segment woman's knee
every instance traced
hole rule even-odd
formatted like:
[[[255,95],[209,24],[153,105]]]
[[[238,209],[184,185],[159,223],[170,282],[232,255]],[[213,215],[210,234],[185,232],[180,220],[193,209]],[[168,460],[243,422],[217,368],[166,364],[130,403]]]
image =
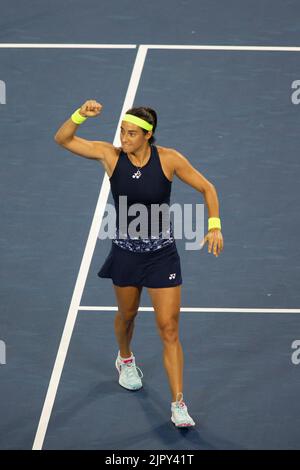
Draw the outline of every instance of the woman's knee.
[[[118,309],[118,312],[122,321],[128,323],[132,323],[137,315],[138,311],[138,307],[134,309]]]
[[[170,321],[158,325],[160,335],[163,342],[168,343],[173,343],[178,341],[179,337],[178,325],[178,321],[174,320],[170,320]]]
[[[135,318],[138,312],[139,305],[141,293],[141,288],[129,287],[121,287],[115,286],[116,295],[117,299],[119,313],[122,320],[128,322],[132,322]]]

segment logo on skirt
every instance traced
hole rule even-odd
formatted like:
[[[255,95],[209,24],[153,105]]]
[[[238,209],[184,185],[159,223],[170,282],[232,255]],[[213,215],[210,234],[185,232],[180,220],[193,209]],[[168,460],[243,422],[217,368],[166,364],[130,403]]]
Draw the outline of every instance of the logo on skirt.
[[[171,279],[175,279],[176,275],[176,273],[171,273],[169,276],[170,281]]]

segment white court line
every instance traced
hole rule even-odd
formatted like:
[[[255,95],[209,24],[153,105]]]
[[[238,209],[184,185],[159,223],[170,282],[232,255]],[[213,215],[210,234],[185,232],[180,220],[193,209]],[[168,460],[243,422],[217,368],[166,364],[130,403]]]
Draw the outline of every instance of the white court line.
[[[154,45],[148,44],[150,45],[140,45],[140,47],[148,49],[158,49],[165,50],[163,49],[184,50],[200,50],[245,51],[271,51],[294,52],[300,52],[300,46],[251,46],[243,45],[245,46],[229,45],[168,45],[160,44]],[[84,48],[107,49],[127,49],[136,48],[136,45],[128,44],[67,44],[63,43],[59,44],[51,43],[45,43],[41,44],[33,43],[0,43],[0,48],[79,48],[86,49]]]
[[[264,308],[209,308],[185,307],[181,307],[180,310],[182,312],[193,312],[197,313],[200,312],[207,313],[211,312],[230,313],[300,313],[300,309],[284,309],[272,308],[268,309]],[[93,311],[117,311],[119,307],[113,306],[80,306],[78,310]],[[139,307],[138,311],[150,312],[154,312],[154,307]]]
[[[164,50],[162,49],[185,50],[220,50],[224,51],[228,50],[233,51],[272,51],[295,52],[300,52],[300,46],[246,46],[224,45],[145,45],[149,49],[159,49]]]
[[[24,43],[0,43],[0,48],[78,48],[83,49],[87,48],[96,49],[134,49],[138,46],[129,44],[128,45],[124,44],[58,44],[50,43],[46,44]]]
[[[110,189],[109,179],[106,172],[105,172],[96,208],[87,241],[69,309],[52,373],[40,419],[33,446],[33,450],[39,450],[42,448],[49,421],[56,395],[60,379],[68,349],[77,316],[82,295],[95,247],[107,201]],[[122,110],[120,116],[113,144],[116,146],[120,146],[119,135],[119,129],[123,115],[128,108],[132,107],[142,72],[147,52],[147,47],[140,46],[137,53],[136,58]]]

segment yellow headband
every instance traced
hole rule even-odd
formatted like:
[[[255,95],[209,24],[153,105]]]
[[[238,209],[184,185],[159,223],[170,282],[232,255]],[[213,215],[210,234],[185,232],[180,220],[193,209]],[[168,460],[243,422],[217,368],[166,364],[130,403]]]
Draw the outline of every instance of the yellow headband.
[[[124,118],[123,116],[123,121],[129,122],[134,124],[148,131],[150,131],[153,129],[153,125],[142,119],[136,116],[129,114],[125,114]]]

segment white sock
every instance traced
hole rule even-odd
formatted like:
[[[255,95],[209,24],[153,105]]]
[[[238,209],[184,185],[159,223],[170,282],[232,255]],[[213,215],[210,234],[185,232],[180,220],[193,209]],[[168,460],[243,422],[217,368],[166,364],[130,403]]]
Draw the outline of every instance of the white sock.
[[[120,351],[119,353],[119,358],[121,361],[125,361],[133,358],[133,354],[131,351],[131,356],[126,358],[122,358],[120,355]]]

